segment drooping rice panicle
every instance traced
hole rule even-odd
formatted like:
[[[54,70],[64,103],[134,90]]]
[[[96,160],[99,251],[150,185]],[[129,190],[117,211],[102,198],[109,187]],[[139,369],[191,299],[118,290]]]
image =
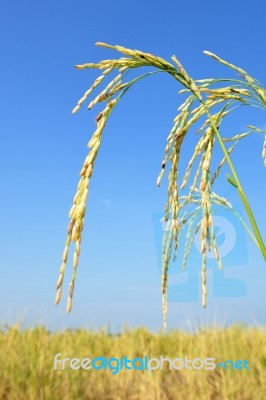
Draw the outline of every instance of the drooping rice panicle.
[[[205,92],[209,101],[216,101],[217,99],[232,100],[236,100],[242,102],[247,103],[247,101],[244,97],[251,97],[251,94],[249,90],[232,87],[222,87],[224,88],[206,89],[201,89],[201,91]]]
[[[210,226],[210,242],[212,243],[213,247],[214,254],[218,265],[218,269],[220,270],[223,268],[221,259],[219,253],[216,236],[212,215],[211,214],[209,218]],[[209,252],[211,249],[212,248],[209,248]]]
[[[68,232],[68,234],[65,246],[62,257],[62,263],[60,269],[56,287],[57,291],[56,295],[55,304],[58,304],[60,301],[62,292],[62,288],[64,277],[65,270],[68,256],[69,247],[71,240],[70,232]]]
[[[107,91],[113,89],[114,85],[118,83],[118,84],[122,84],[121,83],[122,74],[120,72],[106,87],[105,89],[101,91],[99,95],[98,95],[92,100],[88,106],[88,109],[91,110],[93,106],[95,106],[98,102],[103,101],[105,95]],[[106,100],[108,97],[109,96],[106,96]],[[113,95],[115,93],[114,91]]]
[[[95,80],[91,87],[85,92],[83,96],[78,102],[74,109],[73,108],[72,113],[76,113],[80,108],[81,106],[91,93],[102,81],[105,78],[106,74],[103,74]],[[110,68],[108,73],[111,72],[112,68],[111,70]]]
[[[205,154],[203,154],[201,158],[199,163],[198,168],[194,176],[194,179],[192,184],[190,188],[189,195],[187,196],[191,197],[192,194],[195,190],[198,180],[202,167],[205,157]]]
[[[185,224],[186,220],[185,216],[181,217],[180,217],[178,226],[177,231],[173,239],[174,240],[173,257],[173,262],[175,262],[177,257],[178,252],[180,243],[180,239],[183,228]]]
[[[259,96],[263,104],[266,106],[266,91],[265,89],[260,87],[256,87],[256,89],[254,89]]]
[[[189,219],[188,224],[188,228],[186,236],[186,242],[182,264],[182,269],[183,271],[186,267],[188,256],[190,252],[192,246],[194,242],[196,236],[200,228],[201,223],[199,222],[196,226],[195,228],[194,225],[193,225],[201,210],[201,207],[197,207],[194,211],[194,215],[190,218]],[[194,228],[194,230],[193,231],[193,226]]]
[[[211,195],[211,202],[218,205],[226,208],[232,212],[237,218],[243,226],[256,245],[257,246],[259,247],[258,243],[256,238],[248,226],[238,212],[237,212],[229,201],[223,197],[219,196],[214,192],[212,190]]]
[[[249,82],[254,82],[254,80],[246,71],[241,68],[234,65],[224,60],[213,53],[208,51],[203,51],[203,53],[213,58],[217,61],[234,70],[240,74],[242,76]]]
[[[260,128],[256,127],[252,125],[247,125],[247,127],[251,129],[252,132],[255,132],[260,133],[264,135],[264,139],[262,153],[262,157],[264,164],[265,167],[266,165],[266,131]]]
[[[162,284],[161,282],[162,290],[162,302],[163,324],[164,328],[166,331],[167,321],[168,301],[167,297],[168,289],[168,272],[171,255],[172,247],[172,236],[173,234],[171,226],[171,221],[169,221],[168,220],[166,229],[163,236],[162,263]]]
[[[177,232],[178,226],[178,189],[177,185],[178,171],[178,165],[180,156],[180,152],[183,141],[185,136],[187,132],[184,128],[189,114],[189,110],[185,110],[180,113],[180,118],[175,118],[174,126],[169,136],[170,136],[171,140],[169,148],[166,146],[166,157],[171,161],[171,166],[168,178],[168,197],[165,208],[165,220],[167,221],[169,217],[169,213],[172,212],[173,224],[175,228],[175,232]],[[166,161],[164,158],[162,165],[162,170],[157,180],[157,185],[159,186],[161,178],[162,178]],[[170,148],[171,150],[171,155],[169,156]]]
[[[266,166],[266,133],[264,139],[262,154],[262,157],[264,161],[264,166]]]
[[[162,162],[162,165],[160,173],[157,179],[157,185],[159,188],[161,181],[161,180],[164,174],[167,161],[169,160],[169,154],[172,148],[174,141],[175,135],[180,123],[180,121],[182,118],[182,113],[180,113],[174,120],[174,124],[167,138],[167,145],[166,145],[164,158]]]
[[[201,153],[204,149],[209,139],[209,137],[211,133],[211,128],[208,128],[198,142],[195,148],[192,156],[188,164],[180,189],[182,189],[186,186],[191,170],[193,164],[196,159]]]
[[[213,136],[211,135],[208,143],[206,149],[205,157],[202,168],[202,176],[201,180],[200,189],[202,193],[202,209],[201,232],[201,243],[202,265],[202,304],[205,309],[206,307],[206,299],[207,295],[206,280],[206,254],[208,242],[210,221],[209,220],[211,213],[210,188],[210,166],[212,153],[213,143]]]
[[[204,51],[203,53],[213,58],[217,61],[226,66],[234,70],[240,74],[240,76],[244,78],[247,82],[250,88],[254,91],[251,95],[256,99],[254,100],[258,100],[262,107],[262,108],[266,108],[266,91],[259,83],[259,82],[252,77],[244,70],[228,62],[214,54],[208,51]]]
[[[251,129],[252,131],[260,133],[265,134],[265,130],[262,129],[254,126],[252,125],[247,125],[247,128]]]
[[[204,135],[201,137],[196,146],[193,154],[188,164],[183,181],[180,187],[182,189],[186,186],[191,170],[193,164],[197,156],[205,149],[207,143],[208,143],[211,133],[212,135],[212,129],[210,125],[206,130]],[[216,122],[218,128],[222,120],[231,110],[226,110],[230,103],[227,103],[220,112],[213,115],[213,118]],[[207,119],[204,124],[205,126],[210,124],[210,123],[209,119]],[[195,176],[197,182],[197,176],[198,178],[197,172]],[[194,184],[192,188],[195,187]]]
[[[225,163],[226,159],[224,156],[223,158],[219,164],[211,179],[211,185],[213,185],[220,172],[220,171]],[[233,145],[227,150],[228,154],[230,155],[237,145],[239,143],[239,139],[237,139]]]
[[[248,135],[252,133],[252,131],[247,131],[249,132],[243,132],[245,133],[235,135],[235,136],[228,138],[223,138],[223,141],[224,143],[232,141],[238,141],[243,138],[248,136]]]
[[[68,313],[71,311],[72,307],[72,301],[74,290],[74,286],[76,277],[76,273],[78,264],[78,260],[80,252],[81,236],[81,232],[79,236],[79,237],[75,243],[75,249],[73,257],[73,270],[69,288],[69,293],[67,303],[67,311]]]
[[[62,263],[57,284],[56,304],[58,304],[60,300],[64,275],[70,243],[72,240],[75,244],[75,250],[73,260],[73,272],[70,284],[67,308],[67,312],[70,312],[72,307],[72,300],[76,275],[76,271],[78,264],[78,259],[80,252],[81,237],[84,223],[85,211],[90,179],[92,175],[94,164],[101,142],[102,133],[109,115],[116,103],[116,99],[108,103],[103,111],[96,120],[97,127],[88,145],[90,149],[89,153],[86,158],[80,173],[80,179],[75,197],[69,214],[70,220],[66,245],[63,254]]]
[[[172,250],[173,242],[177,251],[179,240],[179,235],[181,227],[178,219],[179,215],[179,199],[177,182],[178,176],[178,167],[182,143],[187,132],[184,128],[190,111],[186,110],[181,112],[182,116],[181,120],[178,119],[178,125],[175,125],[174,141],[170,158],[171,166],[168,179],[169,182],[168,187],[168,198],[165,211],[165,221],[169,221],[169,213],[171,216],[171,222],[170,234],[166,231],[164,232],[163,243],[167,242],[167,246],[163,246],[163,252],[162,257],[163,261],[162,266],[162,304],[164,325],[166,328],[167,308],[167,295],[168,275],[168,271]]]
[[[198,100],[201,102],[203,101],[201,94],[195,82],[192,78],[186,71],[180,62],[176,57],[175,55],[171,57],[177,66],[179,71],[184,78],[188,85],[187,86],[190,90],[193,94],[194,93]]]

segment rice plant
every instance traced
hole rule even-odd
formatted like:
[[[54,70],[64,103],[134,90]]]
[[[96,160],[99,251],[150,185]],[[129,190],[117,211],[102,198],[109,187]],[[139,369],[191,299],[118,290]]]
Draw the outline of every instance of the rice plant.
[[[180,246],[180,236],[186,227],[186,244],[183,256],[182,268],[186,267],[187,259],[196,234],[200,232],[202,263],[202,306],[206,307],[207,288],[206,275],[206,259],[208,251],[213,251],[220,269],[222,264],[218,249],[212,214],[212,205],[217,204],[230,210],[240,219],[266,261],[266,249],[251,209],[231,159],[230,155],[241,141],[249,135],[261,135],[263,139],[262,157],[266,166],[266,133],[259,128],[248,125],[246,131],[226,138],[221,136],[220,128],[224,118],[242,105],[266,109],[266,92],[260,83],[243,70],[206,51],[204,53],[227,67],[232,69],[239,75],[235,78],[209,79],[193,80],[174,55],[171,63],[153,54],[98,42],[97,46],[117,51],[121,57],[116,59],[106,59],[99,62],[76,65],[76,69],[81,70],[91,68],[98,69],[101,74],[79,100],[72,112],[77,112],[82,105],[99,85],[103,85],[100,93],[93,98],[88,105],[89,110],[99,103],[104,103],[103,109],[96,118],[96,128],[88,144],[89,151],[80,172],[80,178],[69,214],[70,221],[68,227],[67,238],[57,283],[56,304],[60,301],[70,243],[74,241],[73,271],[70,284],[67,305],[67,312],[71,312],[73,294],[81,242],[89,185],[98,151],[101,143],[103,131],[108,119],[116,105],[130,88],[139,80],[160,72],[170,74],[182,87],[179,93],[184,93],[188,96],[179,108],[166,141],[165,152],[157,182],[159,187],[167,166],[169,166],[168,183],[168,193],[164,216],[166,227],[163,238],[162,249],[162,303],[164,324],[166,328],[167,304],[168,270],[171,258],[175,259]],[[240,217],[228,201],[212,191],[212,187],[225,163],[229,166],[231,173],[226,179],[238,192],[247,214],[249,225]],[[203,119],[203,123],[197,133],[199,138],[180,184],[179,183],[179,162],[184,140],[196,123]],[[130,71],[144,66],[152,68],[150,72],[141,75],[131,80],[126,79]],[[213,151],[215,146],[221,146],[223,157],[218,165],[213,165]],[[115,78],[107,80],[111,72],[116,72]],[[187,189],[187,194],[179,194],[183,189]],[[197,170],[191,177],[194,164]]]

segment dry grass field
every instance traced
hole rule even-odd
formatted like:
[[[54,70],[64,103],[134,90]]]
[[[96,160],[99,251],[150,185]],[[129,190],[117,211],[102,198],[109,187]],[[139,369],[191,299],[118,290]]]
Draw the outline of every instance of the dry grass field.
[[[0,330],[0,399],[22,400],[63,399],[111,400],[115,399],[176,400],[220,400],[224,399],[247,400],[266,400],[266,329],[235,326],[224,328],[201,329],[195,334],[178,331],[172,331],[167,334],[152,333],[144,328],[132,330],[124,329],[121,334],[111,335],[106,330],[90,331],[84,329],[50,332],[41,326],[23,330],[18,326],[13,326]],[[220,361],[244,359],[248,361],[250,369],[234,370],[229,366],[226,370],[217,367],[211,370],[166,369],[153,371],[149,374],[147,370],[123,370],[114,375],[111,370],[73,370],[68,366],[63,370],[59,368],[54,371],[54,355],[61,353],[63,357],[92,358],[102,356],[119,358],[125,356],[129,358],[149,356],[149,358],[156,357],[182,358],[186,355],[189,359],[210,357],[215,358],[216,364]]]

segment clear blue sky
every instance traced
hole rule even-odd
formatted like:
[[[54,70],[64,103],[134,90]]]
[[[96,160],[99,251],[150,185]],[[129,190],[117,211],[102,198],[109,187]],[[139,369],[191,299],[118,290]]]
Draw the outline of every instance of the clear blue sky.
[[[0,180],[1,202],[0,210],[1,268],[0,317],[2,322],[15,320],[21,317],[28,323],[42,322],[51,328],[79,326],[100,326],[110,321],[112,329],[119,329],[125,323],[130,326],[145,325],[153,329],[161,328],[161,310],[160,279],[153,219],[164,209],[166,186],[156,188],[156,180],[165,146],[165,140],[181,99],[176,95],[180,88],[170,77],[158,74],[135,86],[124,98],[113,114],[106,129],[91,184],[83,242],[75,290],[73,312],[69,315],[64,314],[71,267],[69,262],[61,304],[54,307],[55,285],[65,240],[69,209],[76,189],[79,171],[87,150],[86,145],[95,127],[94,119],[100,108],[88,112],[84,106],[75,116],[70,113],[80,97],[97,76],[94,70],[78,71],[72,67],[78,63],[97,61],[110,56],[108,50],[93,46],[97,40],[151,52],[168,59],[175,53],[195,79],[229,74],[226,70],[202,54],[202,50],[210,50],[246,69],[266,85],[265,28],[265,2],[256,0],[247,5],[240,1],[215,3],[211,1],[133,1],[94,2],[90,1],[31,1],[23,2],[10,0],[1,4],[0,21],[1,62],[0,130],[1,134],[0,157]],[[170,301],[169,327],[186,327],[195,324],[215,321],[222,324],[237,321],[265,324],[266,283],[266,266],[257,250],[247,238],[246,257],[242,266],[232,256],[224,272],[225,276],[244,281],[247,291],[245,298],[235,297],[221,298],[212,296],[211,270],[208,309],[203,311],[199,300],[192,302]],[[265,171],[261,159],[262,139],[254,138],[241,146],[234,160],[265,239],[266,238],[265,185]],[[251,123],[260,127],[266,127],[266,118],[264,112],[250,111],[236,114],[224,128],[227,133],[241,132],[245,123]],[[238,202],[221,175],[220,193],[228,193],[229,200]],[[187,274],[176,273],[171,276],[174,282],[186,282]]]

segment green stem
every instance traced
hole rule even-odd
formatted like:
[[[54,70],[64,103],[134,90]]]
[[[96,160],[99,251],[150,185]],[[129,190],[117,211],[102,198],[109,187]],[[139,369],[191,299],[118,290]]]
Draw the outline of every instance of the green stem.
[[[209,111],[207,107],[203,101],[203,103],[210,121],[213,129],[216,135],[225,157],[230,169],[235,182],[237,187],[237,189],[244,206],[253,229],[255,235],[260,249],[265,261],[266,261],[266,249],[261,235],[259,230],[251,208],[248,201],[244,191],[240,182],[233,164],[225,146],[217,128]]]

